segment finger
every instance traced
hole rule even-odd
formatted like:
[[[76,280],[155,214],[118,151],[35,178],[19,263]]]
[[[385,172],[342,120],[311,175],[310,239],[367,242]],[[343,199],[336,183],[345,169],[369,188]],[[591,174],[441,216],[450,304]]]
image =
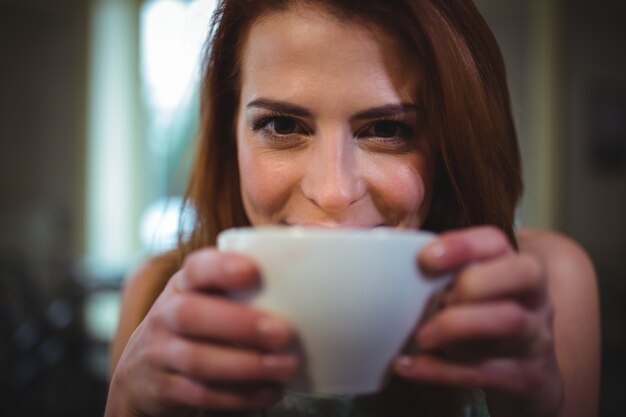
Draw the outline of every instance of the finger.
[[[176,285],[179,290],[200,291],[214,290],[233,291],[248,289],[259,284],[259,272],[253,261],[244,255],[238,253],[218,251],[214,249],[203,249],[188,255],[176,279]]]
[[[243,410],[253,410],[270,407],[282,398],[283,394],[280,386],[271,384],[243,387],[232,387],[206,384],[198,380],[192,379],[176,373],[168,373],[163,376],[154,385],[154,397],[166,403],[171,407],[190,407],[194,408],[226,411]]]
[[[408,379],[417,380],[428,383],[471,388],[478,388],[483,386],[485,378],[481,378],[481,374],[475,368],[445,361],[433,355],[424,354],[420,354],[415,356],[402,356],[396,359],[393,364],[393,369],[398,375]]]
[[[205,381],[232,382],[267,381],[283,382],[291,378],[297,369],[298,362],[295,354],[281,353],[264,353],[242,349],[202,343],[180,339],[165,346],[162,351],[163,358],[160,362],[165,369],[186,375],[192,378]]]
[[[501,230],[491,226],[479,227],[444,233],[422,250],[419,257],[420,266],[428,273],[437,274],[455,269],[472,262],[480,261],[514,252],[505,235]]]
[[[533,257],[526,255],[509,254],[494,260],[472,265],[466,268],[459,273],[454,283],[447,292],[444,299],[444,305],[452,305],[466,303],[475,303],[507,298],[523,302],[526,305],[532,307],[545,300],[547,293],[545,275],[542,265]]]
[[[425,354],[414,356],[404,356],[399,358],[394,362],[393,369],[399,376],[432,384],[440,384],[459,387],[488,389],[493,388],[510,392],[526,392],[533,388],[533,384],[540,380],[542,372],[539,362],[527,361],[528,362],[507,358],[501,358],[485,361],[481,363],[468,365],[449,361],[442,357]]]
[[[500,346],[512,346],[517,350],[527,347],[531,341],[535,340],[541,329],[539,321],[520,305],[514,302],[500,302],[477,305],[466,305],[444,309],[418,330],[417,337],[418,347],[423,350],[440,349],[465,343],[491,341],[507,341]]]
[[[294,335],[289,324],[280,318],[243,304],[237,303],[225,298],[196,293],[182,293],[171,297],[159,313],[163,315],[163,320],[171,331],[182,336],[233,344],[241,344],[262,349],[273,350],[284,349],[293,341]]]

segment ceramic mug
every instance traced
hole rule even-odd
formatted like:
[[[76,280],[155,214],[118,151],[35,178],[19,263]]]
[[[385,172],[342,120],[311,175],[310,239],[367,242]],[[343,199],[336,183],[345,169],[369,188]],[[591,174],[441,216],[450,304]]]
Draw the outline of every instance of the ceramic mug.
[[[390,363],[406,345],[416,326],[423,317],[427,304],[434,294],[450,281],[451,276],[425,277],[417,264],[418,252],[436,236],[427,232],[381,228],[373,229],[336,229],[281,227],[229,229],[218,236],[218,249],[243,253],[255,260],[261,275],[261,287],[250,292],[233,295],[239,299],[283,317],[293,326],[298,337],[298,349],[303,362],[300,373],[286,385],[288,390],[316,394],[352,395],[373,393],[381,389],[388,377]]]

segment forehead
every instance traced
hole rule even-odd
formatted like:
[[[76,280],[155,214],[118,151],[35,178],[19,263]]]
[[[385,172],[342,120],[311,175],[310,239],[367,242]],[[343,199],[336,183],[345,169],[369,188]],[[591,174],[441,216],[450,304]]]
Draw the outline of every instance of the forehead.
[[[279,86],[284,90],[303,88],[313,85],[318,87],[330,84],[352,85],[360,92],[390,89],[405,95],[415,96],[419,82],[417,62],[410,50],[402,43],[376,25],[354,20],[340,19],[322,9],[300,6],[283,11],[266,14],[257,19],[248,32],[241,51],[242,78],[243,84],[262,84],[266,86]]]

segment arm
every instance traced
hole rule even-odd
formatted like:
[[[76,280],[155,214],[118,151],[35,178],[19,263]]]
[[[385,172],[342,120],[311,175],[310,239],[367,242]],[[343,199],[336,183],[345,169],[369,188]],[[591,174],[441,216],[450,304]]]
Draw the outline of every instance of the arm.
[[[554,336],[556,353],[564,384],[564,403],[559,417],[592,417],[598,415],[598,405],[600,370],[600,336],[599,299],[595,272],[591,261],[583,249],[571,240],[561,235],[535,229],[524,229],[519,234],[520,251],[539,257],[545,265],[548,279],[548,290],[554,306]]]
[[[169,279],[176,271],[177,255],[174,251],[149,260],[138,268],[125,283],[122,292],[120,316],[116,333],[113,339],[110,350],[109,371],[111,376],[131,335],[142,321],[159,295],[165,287]]]
[[[597,407],[597,380],[599,349],[597,293],[595,289],[595,275],[588,258],[580,248],[568,239],[549,232],[526,230],[520,234],[520,252],[513,251],[502,232],[492,227],[478,227],[441,234],[438,240],[421,254],[420,262],[423,267],[434,272],[456,271],[456,279],[444,298],[443,308],[417,331],[415,336],[421,351],[413,357],[405,357],[397,362],[396,371],[407,378],[433,383],[469,388],[482,388],[486,393],[490,412],[493,417],[524,417],[593,416]]]
[[[281,383],[292,375],[296,366],[296,357],[283,351],[291,341],[292,335],[288,325],[277,318],[219,295],[225,292],[247,289],[257,285],[259,277],[256,266],[247,258],[237,254],[204,249],[187,256],[183,266],[170,277],[170,272],[156,261],[152,261],[138,271],[125,287],[119,330],[113,343],[111,358],[111,379],[105,412],[105,416],[117,417],[180,416],[194,410],[221,411],[235,411],[254,410],[270,406],[282,397]]]

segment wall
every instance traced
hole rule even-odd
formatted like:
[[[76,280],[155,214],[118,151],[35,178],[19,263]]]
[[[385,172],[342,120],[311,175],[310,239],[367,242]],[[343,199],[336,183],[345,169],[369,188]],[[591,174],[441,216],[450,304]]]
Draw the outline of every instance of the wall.
[[[73,268],[82,248],[86,84],[87,2],[83,0],[0,0],[0,404],[0,415],[41,416],[77,416],[102,415],[106,389],[105,381],[94,376],[84,365],[89,346],[84,336],[81,307],[83,291],[74,279]]]
[[[79,0],[50,1],[16,0],[4,0],[0,5],[0,137],[2,148],[0,155],[0,247],[3,253],[12,252],[12,257],[22,259],[37,279],[44,292],[54,292],[58,283],[48,274],[51,264],[75,259],[81,248],[83,165],[85,126],[86,29],[85,12],[86,2]]]
[[[626,27],[623,22],[626,15],[626,2],[606,0],[595,2],[591,8],[588,1],[574,0],[565,11],[567,26],[565,89],[564,103],[566,126],[561,149],[564,160],[563,173],[562,228],[584,246],[592,256],[598,272],[601,293],[603,324],[603,416],[623,416],[626,411],[626,362],[623,355],[626,350],[626,307],[624,301],[626,297],[626,142]]]

